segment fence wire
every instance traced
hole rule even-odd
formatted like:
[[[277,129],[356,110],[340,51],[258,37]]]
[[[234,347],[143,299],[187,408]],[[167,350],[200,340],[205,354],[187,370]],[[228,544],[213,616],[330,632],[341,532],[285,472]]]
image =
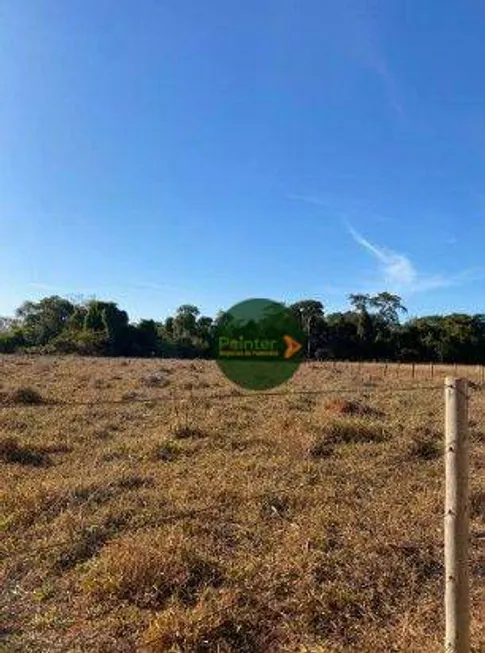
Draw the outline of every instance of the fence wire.
[[[57,399],[46,399],[40,402],[33,402],[11,401],[7,398],[4,402],[0,402],[0,409],[19,408],[82,407],[92,407],[102,405],[109,405],[124,406],[132,404],[141,404],[150,405],[164,403],[172,401],[182,401],[190,399],[195,400],[199,399],[219,401],[230,401],[269,397],[278,397],[283,398],[303,396],[319,396],[345,394],[354,394],[359,391],[368,392],[378,392],[382,394],[396,394],[428,391],[433,392],[442,391],[445,386],[441,385],[417,385],[409,387],[393,388],[381,388],[365,386],[361,388],[349,387],[315,390],[296,390],[289,392],[256,391],[248,393],[230,393],[216,394],[187,392],[183,394],[169,394],[153,397],[135,397],[124,399],[106,399],[98,398],[93,400],[79,401],[68,401]],[[474,384],[470,387],[483,393],[483,388]]]
[[[105,399],[99,398],[83,401],[67,401],[53,398],[31,403],[19,401],[0,400],[0,409],[6,409],[15,407],[32,408],[67,407],[85,406],[90,407],[100,405],[114,405],[125,406],[131,404],[144,404],[148,405],[173,401],[181,401],[189,399],[200,399],[220,401],[229,400],[242,400],[266,397],[276,397],[319,396],[345,394],[354,394],[359,391],[365,393],[374,392],[384,394],[397,394],[417,392],[435,392],[454,387],[445,384],[425,385],[424,384],[407,387],[390,387],[386,388],[364,385],[360,388],[356,387],[349,387],[313,390],[295,390],[288,392],[256,391],[245,393],[237,393],[231,392],[214,394],[188,391],[183,394],[169,394],[152,397],[135,397],[116,399]],[[468,381],[469,391],[485,392],[485,386]]]

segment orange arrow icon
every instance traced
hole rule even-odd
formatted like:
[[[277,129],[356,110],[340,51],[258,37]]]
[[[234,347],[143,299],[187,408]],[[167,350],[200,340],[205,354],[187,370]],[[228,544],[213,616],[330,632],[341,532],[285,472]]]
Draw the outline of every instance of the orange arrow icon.
[[[289,359],[294,356],[297,352],[301,350],[302,346],[289,335],[284,335],[283,338],[287,346],[287,348],[284,353],[284,358]]]

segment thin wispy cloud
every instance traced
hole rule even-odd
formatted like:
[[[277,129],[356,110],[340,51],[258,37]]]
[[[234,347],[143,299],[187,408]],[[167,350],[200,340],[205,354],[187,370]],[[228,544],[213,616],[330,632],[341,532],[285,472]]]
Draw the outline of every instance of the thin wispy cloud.
[[[400,89],[395,76],[391,70],[386,56],[381,45],[381,39],[379,34],[380,28],[385,19],[385,11],[381,10],[379,20],[375,12],[371,12],[365,2],[348,3],[342,2],[337,5],[341,23],[340,30],[336,30],[338,34],[345,34],[345,38],[340,38],[338,46],[341,49],[359,65],[378,77],[381,83],[388,102],[392,109],[402,118],[405,114],[404,106]]]
[[[348,214],[336,208],[334,201],[317,196],[295,193],[290,193],[286,195],[287,199],[300,202],[311,205],[320,207],[331,211],[333,217],[336,217],[345,220],[348,218]]]
[[[386,214],[379,213],[371,200],[363,197],[357,198],[339,197],[328,195],[300,193],[286,193],[284,197],[288,200],[319,207],[323,209],[327,209],[332,212],[332,216],[340,219],[346,223],[347,221],[364,216],[369,220],[379,223],[393,223],[395,219]]]
[[[294,193],[290,193],[286,195],[287,199],[298,201],[305,203],[311,204],[324,207],[330,207],[330,203],[324,199],[320,198],[320,197],[302,194]]]
[[[404,117],[405,113],[401,96],[396,79],[389,69],[386,61],[381,54],[376,53],[376,56],[373,60],[371,57],[368,67],[380,78],[387,96],[389,104],[400,117]]]
[[[347,225],[348,231],[356,243],[364,249],[377,261],[381,278],[380,282],[385,285],[388,289],[403,293],[411,294],[435,290],[456,285],[483,277],[483,271],[474,269],[468,269],[452,275],[430,274],[419,271],[408,256],[380,246],[373,243],[356,231],[351,225]]]

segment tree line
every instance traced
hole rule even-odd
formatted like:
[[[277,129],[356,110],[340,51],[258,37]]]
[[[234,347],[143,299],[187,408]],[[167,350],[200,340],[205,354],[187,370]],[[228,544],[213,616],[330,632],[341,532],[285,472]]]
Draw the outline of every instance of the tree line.
[[[17,309],[13,318],[0,318],[0,353],[35,353],[110,356],[190,358],[212,358],[218,326],[225,317],[220,311],[214,318],[202,315],[197,307],[191,304],[184,304],[172,315],[163,320],[144,319],[132,324],[127,313],[114,302],[91,300],[78,302],[57,296],[49,296],[37,302],[26,301]],[[456,313],[400,319],[407,311],[399,296],[388,292],[374,294],[349,294],[349,309],[344,311],[327,313],[322,302],[310,298],[288,305],[306,336],[306,353],[308,358],[323,360],[372,360],[414,362],[476,363],[485,364],[485,315]]]

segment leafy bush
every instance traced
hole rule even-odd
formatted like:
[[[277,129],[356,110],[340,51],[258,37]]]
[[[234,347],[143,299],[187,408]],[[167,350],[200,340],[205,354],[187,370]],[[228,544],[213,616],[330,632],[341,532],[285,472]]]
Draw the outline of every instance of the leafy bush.
[[[17,350],[24,344],[24,340],[22,332],[18,331],[13,332],[6,332],[4,333],[0,332],[0,353],[13,353]]]
[[[107,351],[107,339],[104,333],[86,330],[81,331],[65,331],[49,343],[44,349],[45,353],[77,354],[82,355],[91,356],[104,355]]]

